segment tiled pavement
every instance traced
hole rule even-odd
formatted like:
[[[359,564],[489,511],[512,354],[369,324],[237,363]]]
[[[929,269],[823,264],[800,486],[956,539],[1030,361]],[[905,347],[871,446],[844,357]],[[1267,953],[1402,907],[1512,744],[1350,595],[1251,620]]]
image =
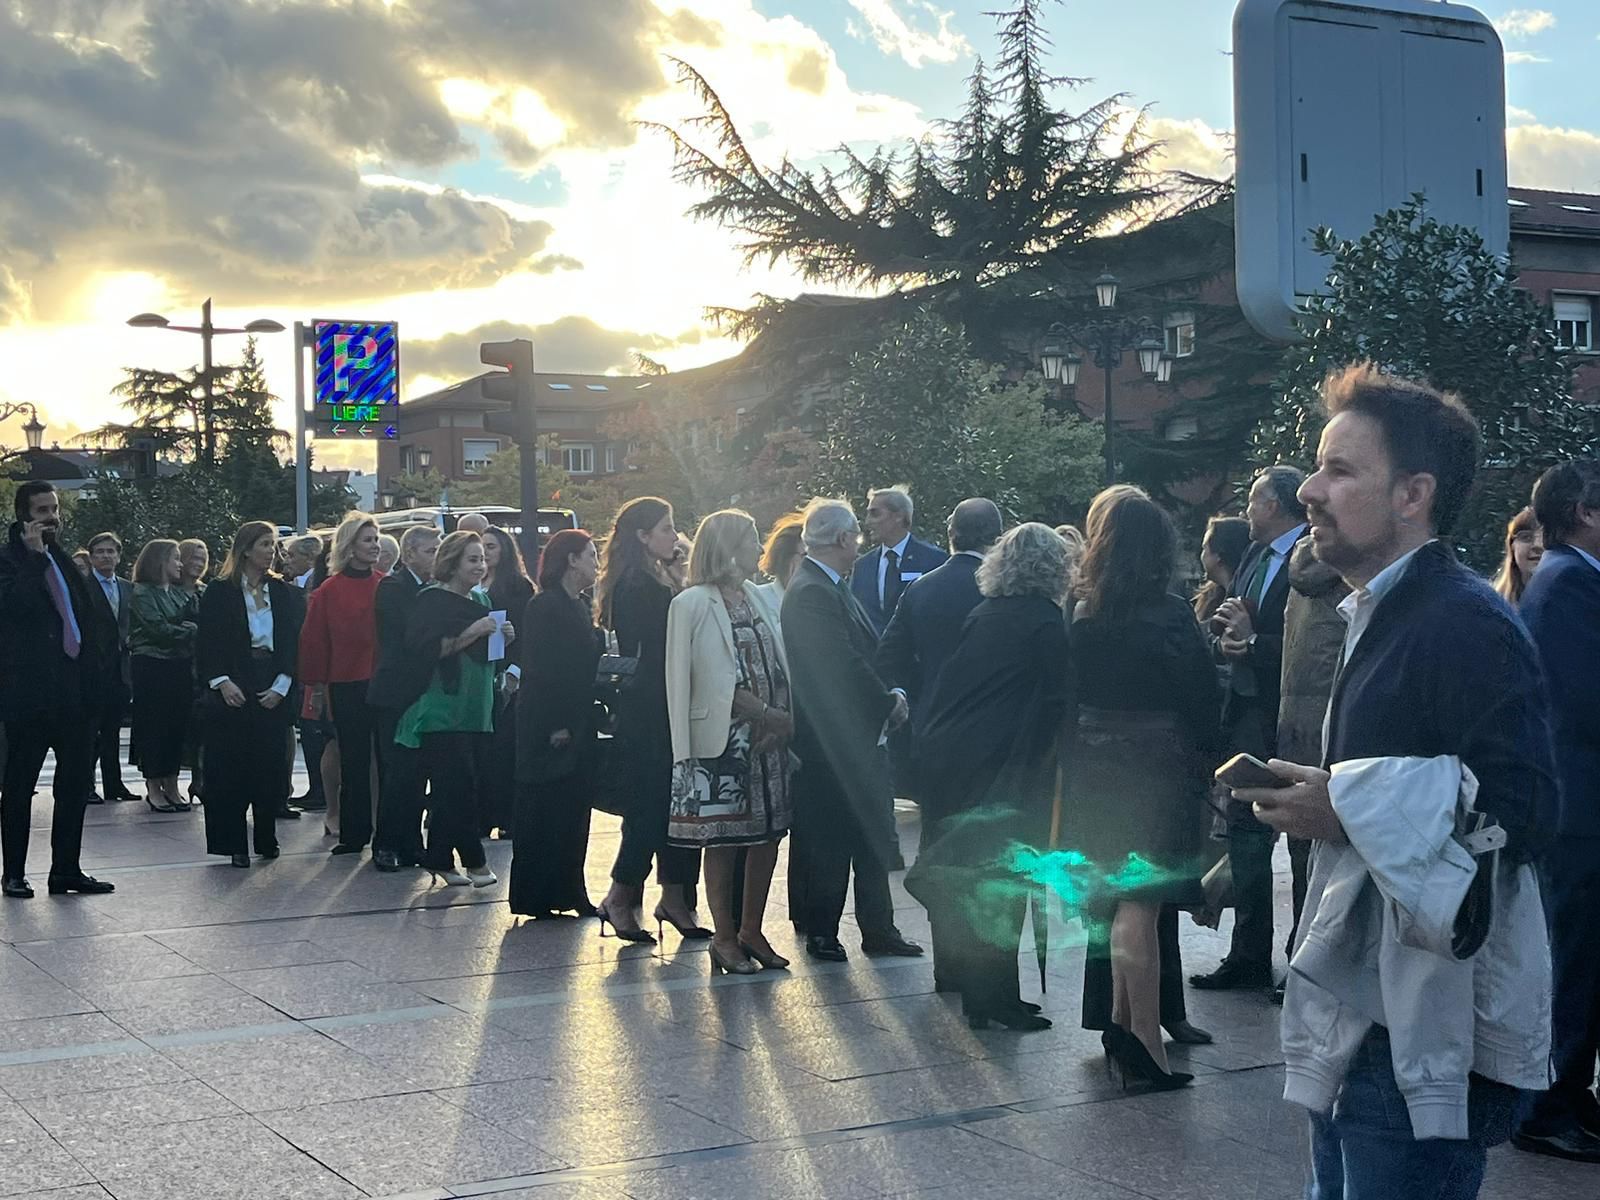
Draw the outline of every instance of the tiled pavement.
[[[1199,1077],[1184,1093],[1125,1097],[1106,1080],[1096,1035],[1077,1029],[1081,934],[1075,925],[1054,925],[1045,1003],[1058,1025],[1044,1034],[972,1033],[946,998],[934,996],[926,961],[853,959],[843,966],[809,964],[792,943],[778,881],[769,930],[794,971],[708,980],[704,946],[669,937],[655,950],[597,938],[595,922],[514,923],[500,887],[483,890],[432,888],[423,872],[384,875],[328,853],[318,817],[280,825],[284,857],[242,872],[204,856],[200,814],[152,815],[141,804],[91,808],[85,867],[118,883],[116,895],[7,901],[0,908],[0,1196],[58,1200],[192,1200],[488,1196],[528,1200],[648,1200],[894,1196],[927,1200],[1289,1200],[1302,1192],[1304,1118],[1281,1101],[1275,1011],[1262,997],[1191,995],[1191,1018],[1217,1033],[1216,1046],[1173,1054]],[[1487,1199],[1600,1195],[1600,1170],[1552,1164],[1502,1149],[1492,1155]],[[592,841],[588,875],[597,898],[616,846],[615,822],[600,820]],[[1185,962],[1201,969],[1216,961],[1221,936],[1185,923]],[[46,867],[48,803],[40,798],[35,819],[35,884]],[[926,923],[895,880],[902,927],[915,937]],[[490,862],[503,875],[512,846],[492,842]],[[915,814],[904,813],[901,836],[914,845]]]

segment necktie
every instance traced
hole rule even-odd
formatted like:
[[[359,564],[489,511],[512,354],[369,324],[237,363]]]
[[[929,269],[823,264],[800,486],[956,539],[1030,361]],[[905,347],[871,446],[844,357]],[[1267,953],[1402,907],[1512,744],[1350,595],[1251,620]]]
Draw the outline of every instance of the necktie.
[[[900,568],[900,557],[895,550],[890,549],[885,552],[887,566],[883,586],[882,607],[886,618],[894,613],[902,589],[902,584]]]
[[[1244,598],[1253,609],[1258,608],[1264,588],[1267,574],[1274,557],[1275,552],[1270,546],[1265,548],[1255,564]]]
[[[47,588],[62,625],[62,649],[69,659],[77,659],[80,651],[80,639],[74,628],[70,603],[60,571],[52,559],[45,571]]]

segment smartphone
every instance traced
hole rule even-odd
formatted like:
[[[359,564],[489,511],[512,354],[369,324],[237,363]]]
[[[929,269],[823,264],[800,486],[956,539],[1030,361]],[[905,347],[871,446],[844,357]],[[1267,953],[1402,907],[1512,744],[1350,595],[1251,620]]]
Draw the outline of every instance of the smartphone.
[[[1247,753],[1239,753],[1229,760],[1215,771],[1214,776],[1217,781],[1230,788],[1238,789],[1251,788],[1279,789],[1291,786],[1293,781],[1279,775],[1268,767],[1266,763]]]

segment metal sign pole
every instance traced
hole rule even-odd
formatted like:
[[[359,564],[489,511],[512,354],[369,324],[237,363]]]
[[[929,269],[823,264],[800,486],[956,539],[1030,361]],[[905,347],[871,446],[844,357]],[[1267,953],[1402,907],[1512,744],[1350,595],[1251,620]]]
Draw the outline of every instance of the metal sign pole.
[[[299,533],[306,533],[309,523],[309,475],[304,352],[306,344],[306,326],[298,321],[294,323],[293,334],[295,373],[294,429],[296,464],[296,528]]]

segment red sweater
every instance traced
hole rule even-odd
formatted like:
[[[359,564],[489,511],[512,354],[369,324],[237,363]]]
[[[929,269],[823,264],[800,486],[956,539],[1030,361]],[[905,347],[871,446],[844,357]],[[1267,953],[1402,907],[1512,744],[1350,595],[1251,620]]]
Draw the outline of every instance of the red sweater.
[[[375,571],[365,578],[343,573],[329,576],[310,596],[299,645],[299,682],[309,685],[368,681],[373,674],[377,643],[375,613],[376,592],[381,578]]]

